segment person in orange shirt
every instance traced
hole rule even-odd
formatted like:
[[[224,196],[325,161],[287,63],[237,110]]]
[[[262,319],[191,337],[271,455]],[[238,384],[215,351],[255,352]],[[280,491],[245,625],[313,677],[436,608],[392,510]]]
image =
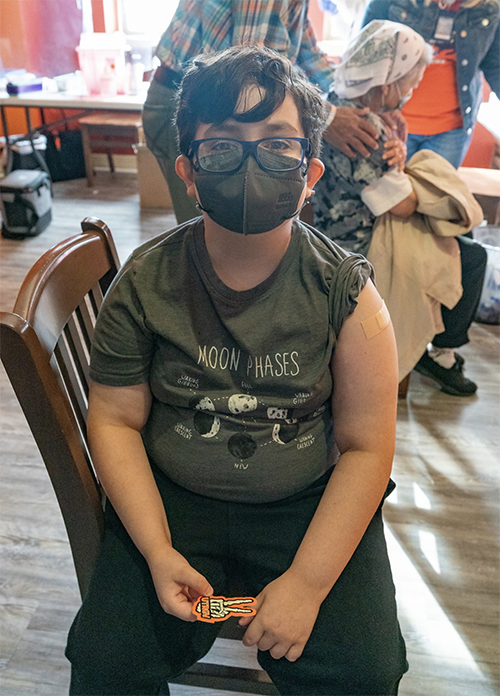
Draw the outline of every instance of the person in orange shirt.
[[[495,94],[500,95],[500,0],[370,0],[363,21],[363,26],[375,19],[387,19],[405,24],[421,34],[434,47],[434,60],[427,69],[421,82],[402,111],[408,123],[407,155],[408,159],[418,150],[429,149],[439,153],[455,166],[460,166],[469,146],[482,97],[482,74]]]

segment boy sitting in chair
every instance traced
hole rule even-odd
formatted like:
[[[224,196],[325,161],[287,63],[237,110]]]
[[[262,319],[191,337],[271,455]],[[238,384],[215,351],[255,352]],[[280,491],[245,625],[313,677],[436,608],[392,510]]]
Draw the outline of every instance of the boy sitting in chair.
[[[201,596],[232,597],[238,576],[238,592],[255,598],[255,614],[240,617],[243,644],[257,647],[260,662],[282,694],[393,695],[408,664],[397,619],[394,590],[382,529],[381,504],[388,486],[394,448],[397,389],[397,367],[393,332],[386,310],[370,278],[371,268],[362,256],[347,253],[296,218],[324,170],[318,156],[325,113],[320,95],[284,58],[266,49],[240,47],[196,60],[182,82],[177,119],[181,153],[176,168],[203,214],[145,243],[131,255],[109,291],[99,317],[92,352],[88,430],[94,464],[108,498],[106,534],[91,586],[70,632],[67,654],[72,663],[71,695],[169,694],[168,682],[208,652],[221,624],[198,621],[192,610]]]

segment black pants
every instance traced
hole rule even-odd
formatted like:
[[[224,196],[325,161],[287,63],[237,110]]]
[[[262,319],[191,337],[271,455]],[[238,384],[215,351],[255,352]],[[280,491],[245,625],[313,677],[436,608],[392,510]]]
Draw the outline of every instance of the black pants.
[[[457,304],[451,309],[442,306],[442,315],[445,331],[435,336],[432,342],[436,347],[445,348],[456,348],[469,342],[468,330],[474,319],[480,299],[487,262],[487,253],[483,246],[468,237],[461,236],[457,238],[460,248],[463,295]]]
[[[208,652],[219,630],[219,624],[187,623],[165,613],[158,602],[148,568],[112,509],[108,507],[106,537],[89,592],[70,632],[66,654],[72,663],[71,695],[105,695],[169,694],[167,682],[179,674]],[[385,696],[396,694],[399,681],[407,668],[404,644],[397,621],[394,588],[384,539],[381,508],[375,515],[351,560],[321,607],[314,629],[301,657],[295,662],[273,659],[268,652],[259,652],[259,661],[282,694],[374,695]],[[234,578],[238,576],[238,591],[253,597],[289,567],[323,492],[328,475],[300,494],[279,502],[262,505],[228,503],[189,493],[158,473],[158,483],[168,514],[174,546],[213,585],[215,594],[230,596],[235,593]]]

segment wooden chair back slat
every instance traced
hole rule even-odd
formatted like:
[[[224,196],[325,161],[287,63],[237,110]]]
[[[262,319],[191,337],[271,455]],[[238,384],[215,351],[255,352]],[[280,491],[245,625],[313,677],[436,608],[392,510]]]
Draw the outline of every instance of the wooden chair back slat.
[[[98,311],[104,296],[120,266],[112,235],[106,225],[97,219],[87,218],[82,222],[82,233],[62,242],[44,254],[28,273],[21,287],[12,313],[0,313],[1,358],[40,451],[55,490],[68,533],[81,594],[85,595],[101,540],[103,529],[103,495],[93,469],[86,440],[86,423],[88,404],[90,347]]]
[[[79,372],[76,368],[65,334],[64,333],[54,350],[54,359],[57,365],[58,377],[60,381],[80,430],[86,434],[86,423],[88,411],[88,385],[81,380]]]

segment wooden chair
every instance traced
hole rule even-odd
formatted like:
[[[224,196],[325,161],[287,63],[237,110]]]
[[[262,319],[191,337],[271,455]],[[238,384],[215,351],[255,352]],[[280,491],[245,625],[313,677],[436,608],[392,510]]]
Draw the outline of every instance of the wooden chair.
[[[101,542],[103,527],[103,494],[93,468],[86,438],[90,346],[97,315],[104,296],[120,265],[115,246],[109,229],[103,222],[94,218],[86,218],[82,223],[82,233],[60,243],[44,254],[28,273],[21,287],[12,313],[0,312],[0,356],[42,456],[57,497],[68,535],[81,595],[85,596]],[[258,694],[277,694],[265,671],[230,667],[201,662],[177,679],[177,683]]]
[[[402,379],[398,386],[398,399],[406,399],[409,387],[411,374],[410,372],[407,376]]]

